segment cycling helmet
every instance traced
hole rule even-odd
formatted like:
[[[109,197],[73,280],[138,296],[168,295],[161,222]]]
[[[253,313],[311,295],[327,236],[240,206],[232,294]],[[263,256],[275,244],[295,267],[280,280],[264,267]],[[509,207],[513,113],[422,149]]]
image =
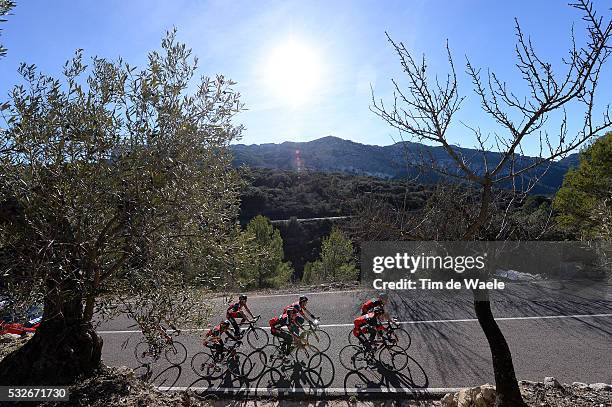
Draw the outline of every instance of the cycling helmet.
[[[240,294],[239,297],[239,301],[245,301],[247,300],[247,296],[244,294]]]
[[[382,300],[388,300],[389,296],[388,293],[384,292],[380,292],[382,293],[379,293],[378,298]]]
[[[221,322],[221,326],[226,327],[228,327],[230,325],[230,321],[229,320],[225,320]]]
[[[309,301],[308,300],[308,297],[304,296],[300,296],[299,301],[300,303],[305,302]]]

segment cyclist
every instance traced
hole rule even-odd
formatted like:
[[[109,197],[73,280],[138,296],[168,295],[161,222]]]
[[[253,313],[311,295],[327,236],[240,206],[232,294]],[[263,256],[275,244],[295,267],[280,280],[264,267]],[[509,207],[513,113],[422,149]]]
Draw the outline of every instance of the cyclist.
[[[285,307],[282,314],[286,314],[289,309],[295,309],[298,314],[297,321],[301,325],[304,321],[304,317],[310,321],[319,319],[315,316],[307,309],[308,297],[303,295],[299,297],[299,300]]]
[[[384,329],[380,319],[384,313],[383,307],[376,307],[370,312],[364,315],[357,317],[354,321],[353,335],[358,338],[359,342],[363,345],[366,351],[371,352],[372,350],[372,344],[378,331],[380,331]],[[367,333],[369,336],[365,337]]]
[[[385,307],[388,302],[388,293],[382,292],[378,294],[377,298],[370,299],[363,303],[361,307],[361,315],[365,315],[372,311],[374,308],[379,307],[385,310]]]
[[[213,328],[208,331],[205,336],[203,341],[203,345],[215,351],[216,355],[222,356],[225,349],[223,339],[223,333],[232,340],[235,341],[239,341],[235,336],[231,334],[229,329],[230,325],[230,320],[225,320]]]
[[[295,308],[288,308],[286,312],[279,317],[275,317],[269,320],[269,325],[271,329],[271,334],[277,337],[281,340],[281,350],[286,354],[288,354],[290,349],[291,343],[299,340],[299,330],[301,325],[298,321],[298,314]]]
[[[239,301],[229,306],[226,312],[226,316],[227,320],[231,323],[234,329],[234,335],[239,338],[242,336],[242,335],[239,325],[235,318],[241,318],[240,325],[246,320],[251,323],[255,318],[251,312],[247,304],[247,297],[244,293],[239,296]],[[250,315],[250,320],[246,315],[243,310],[243,309]]]

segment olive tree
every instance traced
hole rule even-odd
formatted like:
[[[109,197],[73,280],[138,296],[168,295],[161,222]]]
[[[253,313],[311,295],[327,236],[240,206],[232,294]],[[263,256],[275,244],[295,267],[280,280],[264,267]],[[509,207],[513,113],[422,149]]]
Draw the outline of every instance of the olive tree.
[[[185,45],[177,42],[174,30],[164,37],[160,51],[149,52],[147,66],[139,70],[122,60],[112,61],[96,57],[86,64],[80,50],[65,64],[61,80],[39,73],[34,65],[21,65],[19,70],[24,82],[14,87],[3,111],[4,124],[0,134],[0,270],[8,295],[39,295],[44,305],[43,321],[30,342],[0,362],[0,382],[6,384],[67,384],[82,374],[90,374],[100,365],[102,340],[95,332],[94,315],[106,315],[113,305],[122,302],[131,306],[120,309],[136,316],[143,329],[158,329],[163,321],[171,326],[198,317],[197,299],[188,288],[193,271],[219,265],[228,255],[225,245],[235,227],[238,204],[239,179],[232,168],[228,144],[239,136],[243,127],[233,124],[234,116],[242,107],[232,82],[221,75],[197,77],[197,59]]]
[[[15,2],[10,0],[0,0],[0,23],[6,22],[6,21],[3,17],[8,15],[10,12],[15,6]],[[5,56],[7,51],[5,47],[0,42],[0,58],[4,56]],[[0,30],[0,35],[1,33],[1,28]]]
[[[465,125],[473,134],[481,154],[476,157],[463,154],[448,141],[448,130],[454,122],[463,100],[459,94],[457,78],[451,53],[447,45],[450,72],[444,79],[430,78],[425,58],[416,59],[403,43],[394,41],[387,36],[399,59],[406,79],[406,87],[394,79],[394,98],[391,104],[373,98],[372,110],[394,128],[414,139],[428,142],[443,148],[451,165],[439,162],[424,149],[417,152],[425,166],[446,178],[453,178],[470,184],[478,190],[479,199],[470,201],[471,209],[465,213],[465,227],[454,227],[455,236],[442,239],[482,240],[488,236],[483,232],[488,224],[496,196],[496,187],[509,186],[522,195],[535,185],[552,161],[569,153],[612,125],[609,110],[605,110],[601,119],[595,118],[595,100],[602,68],[611,51],[609,41],[612,34],[612,21],[598,16],[589,1],[582,0],[572,5],[581,11],[586,25],[587,39],[584,46],[577,46],[572,31],[570,51],[557,68],[539,56],[517,22],[516,65],[528,90],[522,97],[492,71],[483,76],[467,59],[466,67],[483,110],[498,126],[492,135],[484,134],[477,125]],[[474,310],[491,350],[499,406],[524,406],[517,382],[509,346],[492,313],[488,296],[474,294]],[[581,129],[574,135],[567,134],[569,126],[565,110],[570,105],[583,110]],[[520,159],[524,144],[533,139],[540,144],[540,156],[530,160]],[[561,112],[556,136],[550,135],[551,122]],[[498,150],[500,154],[490,155],[489,150]]]

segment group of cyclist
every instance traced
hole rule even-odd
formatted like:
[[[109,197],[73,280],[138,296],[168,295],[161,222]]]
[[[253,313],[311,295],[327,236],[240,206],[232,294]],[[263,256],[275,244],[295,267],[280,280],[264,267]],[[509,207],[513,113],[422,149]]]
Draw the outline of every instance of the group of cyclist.
[[[269,326],[272,335],[279,338],[282,350],[287,354],[293,343],[298,343],[300,333],[306,320],[313,322],[318,318],[307,309],[308,298],[302,294],[298,300],[284,308],[281,314],[269,320]],[[252,322],[256,319],[247,304],[247,295],[240,294],[237,302],[230,305],[226,311],[226,319],[207,332],[204,339],[204,345],[209,347],[222,354],[224,350],[223,334],[235,342],[241,340],[242,336],[240,325]],[[377,297],[369,300],[361,305],[361,315],[354,319],[353,334],[364,347],[366,351],[371,349],[372,344],[378,332],[384,329],[383,322],[389,319],[389,314],[385,311],[385,307],[388,302],[388,294],[380,293]],[[233,326],[233,332],[229,329]]]

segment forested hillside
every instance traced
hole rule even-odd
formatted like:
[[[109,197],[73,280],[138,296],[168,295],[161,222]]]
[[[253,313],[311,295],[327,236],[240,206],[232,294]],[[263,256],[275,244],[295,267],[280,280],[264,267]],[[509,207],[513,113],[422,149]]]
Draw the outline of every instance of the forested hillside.
[[[405,204],[407,209],[417,209],[423,205],[432,186],[397,180],[384,180],[379,178],[338,173],[283,170],[256,168],[242,168],[241,172],[247,184],[241,195],[241,205],[240,220],[243,225],[256,215],[261,214],[273,220],[288,219],[292,217],[303,218],[345,216],[353,214],[356,207],[365,197],[373,197],[391,203],[395,206],[401,206]]]
[[[410,210],[416,210],[424,205],[432,186],[397,180],[384,180],[379,178],[338,173],[314,172],[306,170],[298,171],[257,168],[242,168],[241,173],[247,184],[241,194],[240,222],[243,226],[256,215],[263,215],[271,219],[281,233],[285,258],[291,262],[296,271],[297,276],[301,276],[305,263],[315,261],[319,255],[322,239],[329,234],[334,224],[350,222],[350,219],[343,220],[321,219],[314,221],[300,221],[296,219],[321,218],[353,215],[359,210],[359,206],[366,198],[384,201],[395,207],[404,207]]]

